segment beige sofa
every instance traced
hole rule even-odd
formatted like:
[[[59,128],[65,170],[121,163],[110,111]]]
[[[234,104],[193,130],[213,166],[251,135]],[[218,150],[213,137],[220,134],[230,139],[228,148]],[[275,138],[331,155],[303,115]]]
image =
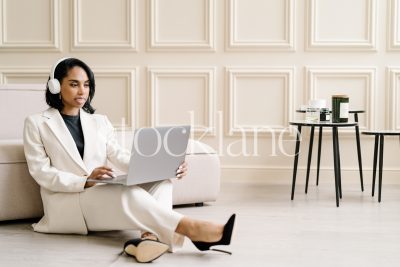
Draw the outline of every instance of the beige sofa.
[[[29,88],[39,88],[37,85],[0,85],[0,114],[12,114],[12,119],[7,119],[6,116],[0,116],[0,122],[3,130],[0,131],[0,221],[39,217],[43,214],[42,205],[39,191],[39,187],[29,173],[23,151],[23,143],[21,138],[24,118],[28,115],[34,113],[35,104],[31,102],[43,102],[44,91],[36,89],[36,94],[30,96],[29,105],[22,109],[21,106],[15,107],[12,97],[21,97],[21,92],[25,91],[32,92]],[[220,163],[219,158],[215,151],[210,147],[198,141],[190,140],[188,147],[186,159],[189,168],[188,175],[181,180],[173,180],[174,191],[173,194],[173,205],[188,204],[199,204],[205,202],[216,201],[220,187]],[[132,134],[120,133],[118,137],[121,144],[130,149]],[[36,109],[41,105],[37,104]]]

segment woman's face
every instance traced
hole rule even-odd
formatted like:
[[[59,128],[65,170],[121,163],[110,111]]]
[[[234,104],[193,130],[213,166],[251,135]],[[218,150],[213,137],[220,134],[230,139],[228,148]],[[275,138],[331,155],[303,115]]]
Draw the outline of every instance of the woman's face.
[[[76,66],[69,70],[67,76],[62,79],[61,88],[61,95],[62,101],[64,105],[62,113],[68,115],[78,115],[80,108],[82,108],[86,102],[88,98],[90,89],[89,86],[89,80],[85,70],[80,67]]]

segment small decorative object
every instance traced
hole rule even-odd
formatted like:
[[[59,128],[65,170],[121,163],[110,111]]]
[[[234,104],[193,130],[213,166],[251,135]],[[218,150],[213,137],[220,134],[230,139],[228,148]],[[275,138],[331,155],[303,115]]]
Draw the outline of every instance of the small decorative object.
[[[318,108],[308,107],[306,110],[306,121],[311,122],[319,122],[320,112]]]
[[[308,101],[308,106],[306,109],[306,121],[313,122],[319,122],[320,116],[320,109],[326,107],[326,103],[325,99],[312,99]]]
[[[346,95],[333,95],[332,98],[332,122],[336,123],[339,122],[348,122],[349,114],[349,97]]]
[[[322,109],[320,108],[326,108],[326,100],[324,99],[313,99],[309,100],[308,106],[310,107]]]
[[[330,112],[328,108],[321,108],[320,111],[320,121],[322,122],[326,121],[330,121],[330,116],[331,118]]]

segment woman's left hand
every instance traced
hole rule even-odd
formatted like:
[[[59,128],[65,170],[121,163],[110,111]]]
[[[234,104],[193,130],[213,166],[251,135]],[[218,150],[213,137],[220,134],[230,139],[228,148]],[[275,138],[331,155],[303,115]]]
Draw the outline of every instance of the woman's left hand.
[[[177,170],[176,175],[177,178],[180,179],[187,175],[187,164],[185,160],[179,167]]]

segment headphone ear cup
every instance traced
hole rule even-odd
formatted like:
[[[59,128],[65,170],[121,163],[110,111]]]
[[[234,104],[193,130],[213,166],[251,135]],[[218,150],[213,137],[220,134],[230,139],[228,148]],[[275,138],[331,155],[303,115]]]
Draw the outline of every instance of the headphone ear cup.
[[[53,94],[57,94],[60,93],[60,84],[58,80],[56,79],[50,79],[48,82],[49,91]]]

